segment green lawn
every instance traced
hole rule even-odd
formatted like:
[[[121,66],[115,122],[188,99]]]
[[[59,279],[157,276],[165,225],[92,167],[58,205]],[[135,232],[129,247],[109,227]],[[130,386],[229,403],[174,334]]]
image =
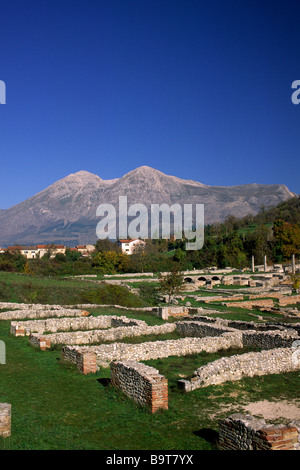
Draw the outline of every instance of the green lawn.
[[[0,449],[23,450],[62,450],[66,449],[123,450],[215,450],[218,425],[218,420],[243,409],[246,403],[259,400],[300,399],[300,387],[299,372],[261,377],[248,378],[241,381],[200,389],[184,394],[177,389],[177,380],[188,377],[200,366],[225,355],[246,352],[241,350],[162,359],[146,362],[158,369],[169,380],[169,410],[152,415],[148,410],[137,405],[109,384],[110,370],[102,368],[96,375],[83,376],[73,365],[63,363],[59,348],[43,352],[34,348],[29,344],[28,337],[14,337],[9,334],[10,321],[0,321],[0,339],[6,343],[6,364],[0,364],[0,402],[12,404],[12,434],[10,438],[0,440]],[[77,280],[68,280],[36,278],[7,273],[0,273],[0,301],[1,289],[6,289],[11,301],[20,299],[26,289],[27,282],[32,282],[28,292],[38,290],[47,291],[47,298],[58,304],[63,299],[67,305],[78,296],[81,289],[94,289],[94,285]],[[87,309],[94,315],[123,315],[144,320],[149,325],[161,324],[165,322],[147,312],[100,307],[95,309]],[[223,306],[217,306],[222,318],[254,320],[252,313],[263,316],[263,312],[252,312],[235,308],[231,313]],[[126,338],[125,342],[139,342],[145,340],[154,340],[163,336],[149,336],[137,338]],[[178,337],[175,333],[164,335],[164,339]],[[271,315],[275,321],[283,321],[281,316]],[[270,314],[264,318],[269,321]]]
[[[30,303],[72,305],[89,303],[110,304],[116,304],[131,307],[143,307],[149,305],[137,296],[129,292],[127,288],[122,286],[99,283],[93,283],[78,279],[61,277],[50,278],[31,276],[18,273],[8,273],[0,271],[0,301],[7,302]]]
[[[202,364],[221,357],[222,353],[170,358],[147,362],[158,369],[169,379],[169,410],[152,415],[148,410],[139,406],[120,392],[109,386],[109,369],[104,369],[93,375],[83,376],[73,366],[62,364],[60,352],[56,350],[43,352],[35,349],[29,345],[28,338],[14,338],[9,333],[9,322],[3,320],[0,324],[0,339],[6,342],[7,354],[6,365],[0,365],[0,402],[12,404],[12,437],[0,440],[0,449],[39,449],[152,450],[187,450],[216,449],[215,444],[208,436],[215,436],[218,429],[218,419],[242,409],[247,402],[265,399],[295,399],[300,397],[300,388],[299,373],[291,373],[287,374],[245,379],[239,382],[213,386],[183,394],[176,387],[177,380],[188,376]],[[212,430],[207,436],[206,429]],[[233,352],[227,351],[227,355]]]

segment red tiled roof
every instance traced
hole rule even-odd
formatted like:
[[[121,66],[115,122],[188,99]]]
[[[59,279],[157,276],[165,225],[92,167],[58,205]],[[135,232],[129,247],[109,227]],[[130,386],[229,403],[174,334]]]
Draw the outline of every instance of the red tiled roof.
[[[36,250],[37,248],[37,246],[29,246],[17,245],[13,245],[15,246],[10,246],[6,249],[9,251],[13,251],[17,250],[15,251],[26,250]]]
[[[65,248],[65,246],[63,245],[37,245],[37,248],[40,249],[52,249],[50,248],[58,249]]]

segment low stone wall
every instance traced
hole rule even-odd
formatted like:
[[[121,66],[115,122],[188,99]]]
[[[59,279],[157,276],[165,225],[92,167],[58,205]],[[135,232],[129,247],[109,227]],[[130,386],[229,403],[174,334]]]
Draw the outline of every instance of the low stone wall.
[[[197,321],[214,324],[222,325],[222,326],[240,330],[270,331],[275,330],[295,330],[300,336],[300,323],[292,323],[270,322],[262,323],[254,322],[250,322],[238,320],[229,320],[218,317],[213,317],[202,315],[197,314],[193,314],[185,318],[184,322],[191,321]]]
[[[208,336],[219,336],[227,332],[232,332],[236,331],[235,329],[225,326],[216,322],[214,324],[203,322],[189,320],[191,321],[181,321],[176,323],[177,331],[184,336],[195,337],[200,337],[202,338]]]
[[[177,330],[184,336],[194,336],[198,337],[213,336],[218,336],[225,332],[243,331],[243,346],[248,347],[257,347],[263,349],[268,349],[282,347],[290,347],[295,340],[299,339],[298,328],[298,324],[295,324],[295,328],[291,325],[271,324],[237,321],[224,320],[219,318],[212,318],[195,315],[186,319],[185,321],[177,322]],[[193,318],[197,319],[194,322]]]
[[[243,301],[244,299],[245,298],[241,295],[231,295],[230,298],[222,296],[207,296],[199,297],[199,300],[204,303],[218,302],[225,301],[225,302],[229,300],[236,301]]]
[[[280,297],[279,301],[279,305],[282,306],[296,304],[300,302],[300,295],[289,295],[291,296],[281,297]]]
[[[222,303],[227,307],[232,307],[237,308],[250,309],[248,310],[264,307],[269,307],[267,308],[273,307],[274,303],[273,299],[260,299],[256,300],[241,301],[233,302],[228,302]]]
[[[160,318],[164,320],[168,320],[169,316],[176,317],[181,317],[189,315],[189,309],[188,307],[174,306],[170,305],[172,306],[164,307],[157,307],[152,309],[152,313]]]
[[[0,320],[11,320],[34,319],[48,318],[67,317],[74,317],[87,316],[91,313],[78,309],[43,309],[27,308],[29,309],[13,310],[4,312],[0,312]]]
[[[29,341],[33,346],[37,347],[42,350],[45,351],[46,349],[50,349],[51,346],[50,339],[45,336],[41,336],[37,334],[33,334],[29,336]]]
[[[176,329],[176,323],[167,323],[160,325],[149,326],[144,322],[140,320],[136,320],[133,322],[129,322],[129,324],[135,323],[135,326],[124,326],[112,328],[105,330],[95,330],[81,331],[62,333],[56,333],[42,336],[42,338],[48,342],[49,346],[56,344],[81,345],[85,345],[119,340],[126,337],[130,337],[154,334],[166,334],[172,332]],[[39,334],[34,334],[29,335],[29,341],[34,344],[36,344],[35,336],[41,338]]]
[[[277,348],[281,348],[285,347],[289,348],[292,346],[293,342],[300,338],[297,332],[293,330],[261,331],[254,331],[243,331],[243,335],[242,339],[244,347],[256,347],[264,350]]]
[[[111,362],[111,380],[112,384],[123,391],[128,396],[141,405],[150,407],[152,413],[153,413],[160,409],[168,409],[168,382],[166,378],[160,374],[158,370],[135,361],[125,361],[121,362]]]
[[[96,346],[89,346],[88,349],[96,354],[98,366],[109,367],[110,363],[115,361],[134,360],[138,362],[153,359],[163,358],[171,356],[181,356],[200,353],[204,351],[212,353],[224,349],[235,348],[242,347],[242,335],[239,331],[232,333],[224,333],[218,337],[194,338],[189,337],[176,340],[169,340],[148,342],[137,344],[115,343]],[[81,347],[68,345],[63,348],[63,358],[74,363],[71,352],[74,349],[80,351]]]
[[[96,362],[96,354],[88,348],[81,347],[83,348],[75,348],[67,347],[69,348],[64,348],[62,356],[63,360],[64,360],[73,364],[84,374],[95,373],[98,369]]]
[[[67,331],[83,331],[95,329],[102,329],[119,326],[131,326],[140,325],[147,326],[145,322],[140,320],[130,319],[124,316],[99,315],[99,316],[78,317],[74,318],[70,317],[65,317],[57,319],[53,318],[42,320],[36,320],[20,322],[11,322],[10,332],[15,336],[22,336],[29,335],[31,333],[37,333],[41,334],[48,333],[53,333]]]
[[[41,334],[46,333],[54,333],[59,331],[82,330],[87,330],[97,328],[109,328],[111,325],[111,321],[109,316],[104,316],[94,317],[88,316],[90,317],[78,317],[74,318],[70,317],[64,317],[58,319],[52,318],[44,320],[36,320],[20,322],[11,322],[10,329],[11,334],[15,336],[29,336],[30,333],[37,333]]]
[[[108,279],[112,277],[128,278],[140,277],[142,278],[149,277],[153,277],[154,274],[152,273],[127,273],[123,274],[118,274],[114,275],[108,274],[104,274],[104,278],[108,278]],[[147,279],[143,279],[143,281],[147,281]]]
[[[300,443],[299,431],[300,427],[300,422],[292,422],[287,425],[267,425],[264,420],[255,418],[250,415],[243,415],[237,413],[219,421],[219,439],[218,446],[220,450],[294,450],[299,449]]]
[[[257,352],[259,353],[252,352],[239,355],[234,355],[230,357],[223,357],[205,365],[196,370],[193,375],[191,381],[183,380],[178,381],[178,385],[182,390],[186,392],[211,385],[217,385],[227,381],[235,381],[247,377],[259,376],[271,374],[276,374],[300,370],[300,361],[294,359],[295,348],[280,348]]]
[[[11,434],[11,405],[6,403],[0,403],[0,437],[9,437]]]

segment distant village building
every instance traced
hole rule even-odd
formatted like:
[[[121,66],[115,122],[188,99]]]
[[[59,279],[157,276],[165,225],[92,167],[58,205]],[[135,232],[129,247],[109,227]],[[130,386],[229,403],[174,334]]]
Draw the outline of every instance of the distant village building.
[[[95,250],[95,246],[90,244],[88,245],[77,245],[76,247],[68,248],[64,245],[46,244],[36,244],[38,245],[28,246],[18,245],[10,246],[6,248],[0,248],[0,253],[11,252],[19,252],[28,259],[35,259],[42,258],[45,254],[50,254],[50,258],[54,258],[58,254],[65,254],[67,249],[78,252],[83,256],[88,257]]]
[[[15,252],[19,251],[20,253],[28,259],[34,259],[38,257],[38,250],[37,246],[22,246],[17,245],[13,246],[9,246],[7,249],[7,251],[11,252]]]
[[[130,255],[134,253],[137,249],[144,247],[146,244],[146,242],[140,239],[134,239],[132,240],[125,239],[121,240],[118,240],[118,244],[121,248],[122,252]]]
[[[39,253],[39,257],[42,258],[45,254],[50,253],[50,257],[55,257],[57,253],[65,254],[66,248],[64,245],[36,245]]]
[[[93,245],[76,245],[75,250],[82,254],[82,256],[89,256],[91,252],[93,252],[95,250],[95,246]]]

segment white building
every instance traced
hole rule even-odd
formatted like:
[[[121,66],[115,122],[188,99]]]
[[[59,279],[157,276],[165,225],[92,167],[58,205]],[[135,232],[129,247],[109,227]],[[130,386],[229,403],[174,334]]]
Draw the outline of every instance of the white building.
[[[37,245],[37,248],[39,253],[39,257],[42,258],[46,253],[50,253],[50,256],[51,258],[55,257],[56,254],[60,253],[65,254],[66,248],[64,245]]]
[[[28,259],[34,259],[38,257],[38,251],[37,246],[21,246],[15,245],[17,246],[9,246],[7,249],[7,251],[14,252],[19,252]]]
[[[134,239],[132,240],[125,239],[121,240],[118,240],[118,244],[121,248],[122,252],[130,255],[134,253],[137,250],[144,247],[146,243],[146,242],[140,239]]]

